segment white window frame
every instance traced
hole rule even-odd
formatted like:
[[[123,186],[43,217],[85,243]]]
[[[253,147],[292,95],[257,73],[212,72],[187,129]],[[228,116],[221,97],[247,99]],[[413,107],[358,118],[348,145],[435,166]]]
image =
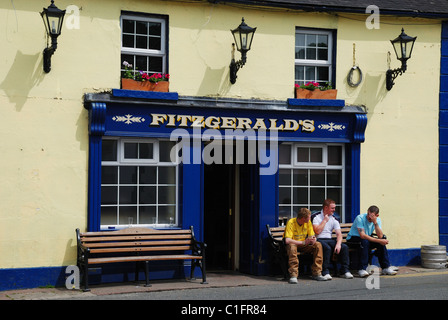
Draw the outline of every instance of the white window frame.
[[[140,224],[139,221],[134,221],[132,226],[166,228],[176,228],[179,223],[179,165],[170,161],[166,162],[159,162],[159,141],[171,141],[167,139],[125,138],[113,137],[104,137],[103,140],[112,140],[117,141],[117,160],[111,161],[102,161],[102,166],[118,166],[118,175],[120,174],[119,167],[132,166],[136,166],[140,167],[144,166],[153,167],[157,167],[157,172],[159,172],[158,168],[165,167],[175,167],[175,202],[174,206],[175,208],[174,221],[170,223]],[[124,206],[149,207],[154,206],[156,209],[156,217],[158,220],[158,211],[160,207],[173,206],[172,204],[162,204],[158,202],[158,191],[160,186],[172,186],[172,184],[161,184],[159,179],[157,176],[154,184],[148,184],[156,188],[156,202],[152,205],[141,205],[139,199],[139,192],[137,192],[137,199],[135,204],[120,204],[119,202],[120,196],[118,187],[117,196],[117,204],[101,204],[101,208],[106,207],[117,207],[117,224],[100,224],[100,230],[121,229],[131,226],[129,224],[119,224],[120,214],[120,207]],[[124,143],[127,142],[137,143],[148,142],[154,143],[154,159],[124,159]],[[101,183],[101,186],[125,186],[128,184],[120,184],[119,181],[115,184],[105,184]],[[131,185],[137,187],[138,191],[141,185],[138,180],[137,183]],[[137,220],[139,220],[139,214],[137,211]]]
[[[333,32],[329,30],[310,29],[300,28],[296,28],[296,35],[299,34],[328,35],[328,60],[295,59],[295,66],[315,66],[313,67],[325,66],[329,68],[328,82],[332,82],[333,72],[333,49],[334,51],[333,42]],[[294,47],[296,49],[296,42]]]
[[[314,170],[318,169],[329,170],[341,170],[341,203],[336,203],[336,205],[342,209],[338,213],[342,221],[340,222],[345,222],[345,190],[346,186],[345,177],[345,145],[336,143],[317,144],[307,143],[284,143],[284,145],[289,145],[291,149],[290,156],[290,160],[289,164],[279,164],[279,169],[284,169],[291,170],[291,175],[294,169],[302,169],[306,170],[309,169]],[[300,162],[296,161],[297,157],[297,150],[299,147],[314,148],[323,148],[323,161],[319,163],[305,162]],[[341,165],[328,165],[328,146],[341,146]],[[291,176],[291,184],[288,186],[283,185],[282,187],[289,187],[291,194],[291,204],[284,205],[279,202],[279,209],[282,207],[287,207],[289,208],[294,207],[293,198],[293,177]],[[314,207],[320,206],[325,199],[324,199],[319,203],[310,203],[310,191],[308,194],[308,205]],[[324,187],[326,191],[332,187],[327,185],[326,174],[325,176],[325,182]],[[292,213],[290,213],[291,216],[287,218],[293,218]],[[312,187],[308,184],[309,191]],[[279,184],[279,193],[281,188]],[[338,202],[335,198],[334,200]]]
[[[162,73],[167,73],[167,50],[166,46],[167,40],[167,28],[167,23],[166,19],[153,17],[146,17],[138,15],[122,14],[120,19],[121,35],[121,54],[147,56],[162,57]],[[123,20],[128,20],[161,23],[161,46],[160,50],[150,49],[131,48],[123,46],[123,35],[125,34],[123,28]],[[123,66],[120,67],[123,69]]]

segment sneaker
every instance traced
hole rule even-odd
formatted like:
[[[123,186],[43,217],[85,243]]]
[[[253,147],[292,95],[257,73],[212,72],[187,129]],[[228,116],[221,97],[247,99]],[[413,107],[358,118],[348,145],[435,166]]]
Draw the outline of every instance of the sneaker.
[[[297,284],[298,282],[297,277],[292,277],[289,279],[289,283],[292,284]]]
[[[358,274],[361,278],[369,276],[369,273],[365,270],[360,270],[359,269]]]
[[[388,268],[394,271],[398,271],[399,269],[399,268],[395,266],[391,266]]]
[[[348,271],[340,276],[343,278],[348,279],[353,279],[353,275]]]
[[[320,274],[316,275],[314,275],[313,274],[312,279],[319,281],[327,281],[328,279]]]
[[[329,273],[323,276],[326,280],[332,280],[332,278],[330,274]]]
[[[393,270],[390,266],[389,268],[383,269],[382,272],[383,275],[396,275],[397,273],[397,271]]]

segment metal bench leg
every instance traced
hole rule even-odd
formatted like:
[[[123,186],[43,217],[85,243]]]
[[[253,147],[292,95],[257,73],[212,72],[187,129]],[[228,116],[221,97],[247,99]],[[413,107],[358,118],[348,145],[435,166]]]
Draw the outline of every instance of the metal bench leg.
[[[149,261],[145,261],[145,278],[146,282],[145,287],[149,287],[153,286],[149,283]]]
[[[86,262],[84,265],[83,277],[84,281],[84,287],[83,292],[87,292],[91,291],[88,287],[88,265]]]
[[[202,274],[202,280],[204,280],[200,283],[204,284],[208,284],[206,280],[206,267],[205,260],[204,257],[200,263],[201,270]]]

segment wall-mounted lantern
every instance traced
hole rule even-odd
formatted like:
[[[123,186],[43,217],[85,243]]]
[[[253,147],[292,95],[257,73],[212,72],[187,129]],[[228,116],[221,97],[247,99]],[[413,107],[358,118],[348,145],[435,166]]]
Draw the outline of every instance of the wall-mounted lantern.
[[[54,1],[51,0],[51,5],[47,8],[43,8],[43,11],[40,13],[44,22],[47,34],[47,36],[51,37],[51,47],[44,48],[43,55],[43,68],[46,73],[49,73],[51,69],[51,57],[54,53],[57,47],[57,38],[61,33],[63,22],[64,17],[66,10],[61,10],[54,5]]]
[[[240,68],[242,68],[246,62],[246,54],[250,49],[253,38],[256,28],[250,28],[244,21],[243,17],[241,24],[235,29],[231,31],[235,42],[233,46],[236,44],[237,50],[241,52],[241,60],[236,62],[233,55],[230,66],[230,81],[233,85],[236,81],[237,76],[236,74]]]
[[[404,33],[403,27],[401,34],[395,39],[390,41],[394,48],[397,59],[401,61],[402,65],[401,67],[393,70],[389,69],[386,73],[386,86],[387,90],[391,90],[394,84],[394,80],[400,75],[401,75],[406,71],[407,67],[407,60],[410,59],[415,41],[417,37],[411,37]]]

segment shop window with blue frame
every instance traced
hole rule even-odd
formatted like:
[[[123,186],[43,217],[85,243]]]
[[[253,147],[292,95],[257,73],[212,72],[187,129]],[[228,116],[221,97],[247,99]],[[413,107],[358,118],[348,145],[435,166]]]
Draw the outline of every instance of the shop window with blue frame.
[[[317,82],[322,85],[326,83],[333,83],[334,53],[333,39],[334,35],[333,31],[316,29],[310,29],[296,28],[295,45],[295,83],[299,85],[305,84],[311,81],[313,82]]]
[[[328,197],[336,201],[336,214],[344,219],[345,214],[344,209],[344,166],[344,144],[316,144],[282,143],[279,148],[279,219],[289,219],[295,217],[300,208],[304,207],[314,211],[321,210],[323,201]]]
[[[101,184],[101,215],[100,219],[101,229],[107,230],[113,228],[125,227],[135,225],[144,226],[171,227],[177,225],[178,217],[178,166],[172,162],[169,154],[175,142],[157,139],[148,139],[110,138],[103,138],[102,145]]]
[[[123,73],[125,70],[123,63],[125,61],[132,65],[133,72],[141,71],[150,75],[156,73],[167,73],[167,18],[163,16],[149,15],[122,14],[121,19],[122,36],[121,49],[121,72]]]

